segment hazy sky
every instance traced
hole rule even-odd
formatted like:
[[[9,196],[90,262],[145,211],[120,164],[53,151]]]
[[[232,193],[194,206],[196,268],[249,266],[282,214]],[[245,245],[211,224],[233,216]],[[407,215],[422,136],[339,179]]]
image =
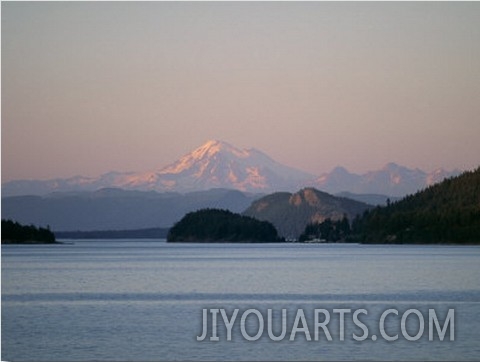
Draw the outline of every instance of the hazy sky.
[[[267,2],[218,3],[158,2],[2,2],[2,179],[69,177],[75,175],[96,176],[108,171],[144,171],[161,168],[210,139],[220,139],[242,148],[256,147],[283,163],[320,175],[339,164],[356,173],[379,168],[390,161],[431,171],[435,168],[471,168],[480,165],[480,3],[438,2],[433,3]]]

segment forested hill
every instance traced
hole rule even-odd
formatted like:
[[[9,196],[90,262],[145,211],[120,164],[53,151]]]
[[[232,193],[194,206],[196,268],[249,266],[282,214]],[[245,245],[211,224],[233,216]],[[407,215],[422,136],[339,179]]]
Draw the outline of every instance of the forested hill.
[[[356,236],[357,241],[369,243],[480,243],[480,167],[473,171],[465,172],[459,176],[445,180],[413,195],[408,196],[401,200],[384,207],[378,207],[364,213],[362,217],[356,218],[353,223],[353,232]]]
[[[275,228],[271,223],[264,221],[260,221],[253,218],[236,214],[226,210],[212,209],[204,209],[194,212],[188,213],[170,229],[167,237],[167,241],[172,242],[276,242],[284,240],[279,238]]]
[[[290,239],[297,239],[304,231],[306,226],[309,224],[321,223],[327,219],[336,220],[342,220],[345,215],[351,220],[357,215],[372,207],[364,203],[340,197],[336,197],[327,193],[311,188],[305,188],[295,193],[279,192],[268,195],[253,202],[252,204],[243,214],[257,219],[271,222],[275,227],[281,236]]]

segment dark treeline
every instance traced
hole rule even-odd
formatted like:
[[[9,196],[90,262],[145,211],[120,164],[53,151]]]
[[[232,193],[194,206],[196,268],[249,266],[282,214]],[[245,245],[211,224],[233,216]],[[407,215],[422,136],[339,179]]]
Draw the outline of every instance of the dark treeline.
[[[349,236],[351,232],[350,224],[346,215],[340,220],[332,220],[329,218],[320,223],[311,223],[307,225],[304,232],[300,236],[298,241],[302,242],[310,240],[318,239],[322,241],[329,242],[345,241]]]
[[[38,228],[32,225],[26,226],[10,220],[6,220],[2,219],[1,224],[1,240],[2,244],[7,243],[56,243],[54,232],[50,231],[49,227],[45,228],[40,227]]]
[[[367,243],[480,243],[480,167],[474,171],[466,172],[461,175],[444,181],[394,203],[390,203],[385,207],[378,207],[366,212],[360,217],[355,218],[352,224],[352,240]]]
[[[204,209],[193,212],[187,214],[169,230],[167,241],[172,242],[274,242],[283,241],[278,236],[277,230],[271,223],[264,221],[260,221],[250,217],[233,213],[227,210],[213,209]]]

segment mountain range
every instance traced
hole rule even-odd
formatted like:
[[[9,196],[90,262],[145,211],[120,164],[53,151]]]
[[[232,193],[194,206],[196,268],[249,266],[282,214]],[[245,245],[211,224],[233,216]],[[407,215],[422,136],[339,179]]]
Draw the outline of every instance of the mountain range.
[[[461,173],[457,170],[451,172],[440,169],[430,173],[417,169],[410,169],[391,162],[381,169],[360,174],[351,173],[342,167],[337,167],[330,172],[318,176],[281,164],[257,149],[240,149],[222,141],[213,140],[207,142],[173,163],[161,169],[145,172],[110,172],[97,177],[76,176],[71,178],[44,180],[15,180],[2,184],[2,196],[37,195],[46,195],[53,192],[67,192],[94,191],[104,188],[119,188],[127,190],[186,193],[196,191],[204,191],[215,188],[223,188],[255,193],[268,193],[280,191],[292,192],[303,187],[314,187],[329,193],[349,192],[356,194],[377,194],[398,197],[413,193],[448,177]]]
[[[26,195],[42,195],[56,191],[93,191],[102,188],[121,188],[127,190],[151,190],[159,192],[171,191],[180,192],[204,191],[214,188],[226,188],[249,192],[269,192],[280,190],[298,189],[304,181],[314,179],[315,176],[294,168],[280,164],[259,150],[253,149],[239,149],[225,142],[213,140],[204,144],[181,158],[177,161],[159,170],[140,173],[130,172],[110,172],[95,178],[77,176],[66,179],[38,180],[21,180],[8,182],[2,185],[2,192],[3,196]]]
[[[363,174],[357,174],[351,173],[343,167],[336,167],[330,173],[326,173],[322,175],[315,180],[315,187],[330,193],[337,193],[346,192],[360,194],[374,194],[387,195],[395,197],[402,197],[408,194],[412,194],[420,190],[437,183],[443,180],[460,174],[461,170],[447,171],[441,168],[429,173],[418,169],[412,169],[393,163],[388,163],[381,169],[367,172]]]

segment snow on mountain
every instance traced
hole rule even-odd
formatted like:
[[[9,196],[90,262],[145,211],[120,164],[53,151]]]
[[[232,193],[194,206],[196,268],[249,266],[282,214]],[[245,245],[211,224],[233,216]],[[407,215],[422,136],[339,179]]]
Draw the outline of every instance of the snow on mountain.
[[[293,190],[306,180],[315,178],[314,176],[302,171],[278,163],[262,152],[255,149],[239,149],[225,142],[212,140],[199,147],[179,160],[157,172],[156,189],[160,188],[179,191],[202,190],[213,188],[231,188],[243,191],[266,192],[277,190]]]

